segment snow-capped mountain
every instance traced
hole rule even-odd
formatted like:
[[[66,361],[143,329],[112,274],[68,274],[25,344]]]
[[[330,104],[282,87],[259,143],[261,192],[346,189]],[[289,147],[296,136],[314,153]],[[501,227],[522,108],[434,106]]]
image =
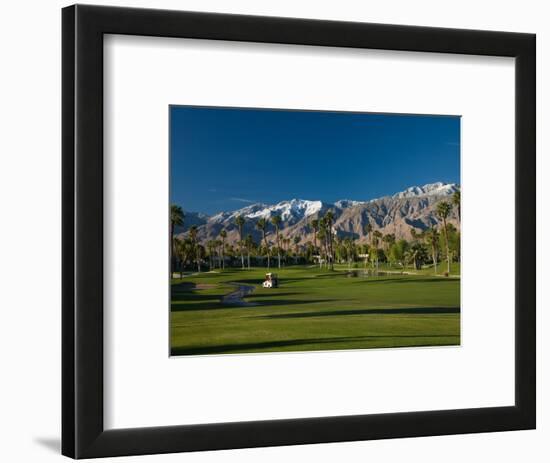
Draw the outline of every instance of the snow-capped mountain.
[[[261,234],[256,225],[260,218],[268,220],[268,240],[273,241],[275,237],[274,227],[269,221],[276,215],[281,217],[280,232],[285,238],[299,236],[303,242],[312,239],[313,233],[310,221],[321,218],[329,209],[334,213],[334,231],[339,237],[350,236],[360,240],[365,239],[365,226],[370,223],[374,230],[379,230],[383,233],[394,233],[398,239],[404,237],[409,239],[412,227],[419,231],[438,223],[435,213],[435,206],[440,200],[448,199],[461,188],[457,184],[438,182],[421,186],[413,186],[393,195],[362,201],[345,199],[330,203],[314,200],[294,199],[271,205],[256,203],[234,211],[221,212],[210,217],[195,213],[186,213],[184,230],[177,230],[177,234],[184,235],[191,225],[197,225],[201,242],[218,238],[222,228],[227,232],[227,242],[231,243],[239,240],[239,232],[235,220],[239,215],[245,218],[243,235],[252,234],[255,240],[259,240]],[[458,221],[454,210],[449,220],[452,224]]]
[[[322,201],[314,201],[295,199],[288,201],[283,201],[274,205],[267,205],[260,203],[254,204],[238,210],[230,212],[223,212],[211,217],[209,221],[216,222],[223,222],[234,219],[238,216],[255,221],[263,218],[267,220],[276,215],[280,216],[283,222],[290,224],[317,213],[324,207]]]
[[[442,182],[437,182],[435,183],[427,184],[423,186],[414,186],[407,188],[407,189],[392,196],[394,198],[407,198],[424,196],[437,195],[451,195],[459,190],[459,186],[455,184],[446,184]]]
[[[356,206],[365,203],[365,201],[358,201],[346,199],[342,200],[339,200],[334,203],[335,206],[339,208],[344,208]]]
[[[272,206],[269,206],[261,210],[245,215],[246,218],[254,219],[261,218],[267,219],[274,215],[279,215],[283,221],[290,222],[299,220],[305,217],[308,217],[318,212],[322,209],[323,205],[322,201],[314,201],[295,199],[288,201],[284,201]]]

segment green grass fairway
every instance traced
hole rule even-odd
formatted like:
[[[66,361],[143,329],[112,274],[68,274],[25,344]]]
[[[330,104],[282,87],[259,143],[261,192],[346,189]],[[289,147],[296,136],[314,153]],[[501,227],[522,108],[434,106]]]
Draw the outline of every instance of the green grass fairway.
[[[348,277],[344,270],[329,271],[307,266],[272,269],[279,274],[280,288],[268,289],[260,287],[266,270],[261,268],[249,270],[231,269],[220,272],[209,272],[172,280],[171,323],[171,355],[192,355],[263,352],[297,351],[452,345],[460,345],[460,279],[425,275],[389,275],[373,277]],[[246,306],[221,304],[221,297],[237,289],[232,283],[255,286],[254,292],[245,298]]]

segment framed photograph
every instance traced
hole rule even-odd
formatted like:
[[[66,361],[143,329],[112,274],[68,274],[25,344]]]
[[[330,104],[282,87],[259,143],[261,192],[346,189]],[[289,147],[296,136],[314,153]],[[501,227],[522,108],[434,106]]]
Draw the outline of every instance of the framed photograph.
[[[63,9],[63,401],[62,454],[82,458],[529,429],[535,428],[535,36],[527,34],[78,5]]]
[[[460,116],[444,116],[215,107],[170,106],[170,238],[172,253],[170,296],[170,352],[172,356],[243,353],[349,350],[353,349],[460,345]],[[413,184],[402,191],[399,187]]]

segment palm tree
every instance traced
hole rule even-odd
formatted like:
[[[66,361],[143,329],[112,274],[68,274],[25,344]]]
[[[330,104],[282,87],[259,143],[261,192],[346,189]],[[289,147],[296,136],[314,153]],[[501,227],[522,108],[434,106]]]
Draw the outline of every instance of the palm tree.
[[[254,241],[252,235],[250,234],[248,234],[245,239],[245,244],[247,251],[247,265],[249,271],[250,269],[250,254],[251,250],[254,245]]]
[[[214,262],[215,262],[214,258],[216,247],[216,241],[214,240],[208,240],[206,244],[206,245],[208,251],[209,261],[210,270],[215,267],[214,266]]]
[[[283,255],[283,264],[286,264],[288,255],[289,253],[289,248],[291,240],[289,237],[285,237],[287,238],[281,238],[282,247]]]
[[[225,269],[225,240],[227,236],[227,233],[225,229],[222,229],[219,234],[219,235],[221,239],[221,246],[222,250],[221,255],[221,261],[222,269]]]
[[[371,255],[372,239],[372,234],[373,228],[371,224],[367,223],[364,228],[364,232],[366,236],[367,242],[366,251],[365,253],[366,255],[364,263],[366,269],[367,265],[367,261],[371,259],[370,253]]]
[[[183,226],[184,224],[185,215],[181,207],[173,203],[170,207],[170,247],[172,272],[174,270],[175,260],[174,258],[175,254],[175,245],[174,241],[175,227],[178,226]]]
[[[436,227],[433,226],[425,232],[425,237],[427,244],[431,247],[432,253],[432,257],[434,268],[434,274],[437,274],[437,255],[439,239],[439,233]]]
[[[179,262],[179,267],[180,279],[184,278],[183,277],[183,268],[186,258],[186,244],[184,241],[174,237],[174,253],[177,258]]]
[[[334,271],[334,265],[333,242],[332,225],[334,221],[334,214],[330,209],[325,215],[325,222],[327,230],[328,246],[329,249],[330,269]]]
[[[413,263],[413,268],[416,270],[420,270],[423,264],[427,259],[427,252],[425,247],[422,243],[418,242],[413,243],[409,250],[405,254],[407,260]]]
[[[319,228],[319,220],[317,219],[313,219],[311,222],[311,226],[314,232],[314,247],[316,250],[317,246],[317,235]]]
[[[391,246],[391,245],[395,243],[395,235],[393,234],[386,234],[382,236],[382,241],[384,244],[384,249],[387,253],[388,252]]]
[[[245,219],[242,215],[238,215],[235,220],[235,224],[237,225],[239,232],[239,241],[240,246],[241,260],[242,267],[244,270],[244,266],[243,241],[243,227],[245,223]]]
[[[217,239],[215,241],[214,239],[214,244],[216,251],[217,254],[218,268],[222,269],[221,268],[221,247],[222,243],[221,240]]]
[[[405,255],[409,248],[409,243],[404,239],[400,239],[393,244],[390,249],[390,259],[400,264],[402,268],[405,268]]]
[[[345,250],[348,263],[348,270],[351,271],[351,266],[354,258],[355,248],[355,244],[351,238],[349,237],[348,237],[344,239],[343,245]]]
[[[265,218],[260,218],[256,224],[256,228],[262,232],[262,239],[264,243],[266,249],[267,259],[267,264],[268,270],[270,267],[270,251],[268,243],[266,238],[266,234],[267,222]]]
[[[364,271],[366,271],[368,263],[369,255],[369,247],[368,242],[367,244],[361,245],[359,245],[360,252],[364,255]]]
[[[368,245],[372,244],[372,236],[371,234],[373,230],[372,224],[368,223],[367,224],[365,227],[365,233],[367,236],[367,242],[370,244]]]
[[[460,190],[454,193],[452,197],[452,204],[457,207],[457,212],[459,223],[461,219],[461,194]]]
[[[319,240],[319,248],[315,248],[314,250],[317,256],[318,255],[319,257],[319,268],[322,268],[323,264],[323,244],[325,237],[325,232],[324,228],[319,228],[319,230],[317,233],[317,237]]]
[[[280,243],[280,238],[279,229],[281,222],[281,217],[278,215],[274,215],[271,219],[272,224],[275,226],[276,234],[277,249],[278,259],[278,267],[280,270],[281,266],[281,262]]]
[[[318,234],[323,240],[324,255],[325,265],[328,270],[329,267],[329,259],[330,259],[329,255],[330,251],[329,244],[329,235],[328,222],[326,217],[322,217],[319,224],[320,226],[320,230]]]
[[[373,238],[373,246],[375,254],[376,271],[378,272],[379,264],[378,246],[383,235],[382,234],[379,230],[375,230],[372,234]]]
[[[443,224],[443,231],[445,242],[446,247],[447,263],[447,276],[450,272],[450,258],[449,245],[447,225],[447,219],[450,213],[452,208],[451,204],[445,201],[443,201],[437,204],[436,213],[438,217],[442,220]]]
[[[196,260],[198,268],[198,271],[200,274],[201,270],[201,263],[206,254],[206,252],[205,247],[198,242],[197,246],[196,247]]]
[[[185,263],[188,259],[192,259],[194,252],[194,246],[192,241],[189,237],[183,240],[179,240],[179,251],[181,259],[180,270],[180,278],[183,278],[182,274]],[[178,244],[176,244],[176,248],[178,251]]]
[[[312,257],[314,254],[314,248],[312,242],[308,241],[306,244],[306,246],[304,256],[306,260],[306,262],[312,262]]]
[[[296,236],[293,238],[293,242],[295,247],[294,251],[295,253],[295,265],[299,262],[297,262],[299,251],[299,244],[301,240],[301,238],[300,236]]]
[[[193,248],[193,253],[194,251],[198,272],[200,273],[201,270],[200,265],[200,260],[199,245],[197,237],[198,230],[196,225],[192,225],[189,231],[189,236],[192,242]]]

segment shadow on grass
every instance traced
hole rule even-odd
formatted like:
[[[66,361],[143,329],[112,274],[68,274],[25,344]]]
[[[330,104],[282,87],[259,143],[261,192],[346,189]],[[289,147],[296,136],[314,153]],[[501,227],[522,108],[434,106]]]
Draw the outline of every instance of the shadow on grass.
[[[227,305],[220,303],[219,298],[215,298],[216,302],[211,302],[207,304],[203,301],[184,304],[171,304],[171,312],[175,313],[178,312],[208,311],[215,310],[226,309],[230,309],[236,306]]]
[[[256,292],[249,294],[250,297],[257,298],[281,297],[292,296],[301,293],[293,292],[278,292],[279,291],[277,290],[270,290],[270,292],[262,292],[260,293]],[[277,291],[277,292],[271,292],[273,291]]]
[[[314,274],[314,278],[318,278],[316,279],[323,278],[330,278],[347,277],[348,270],[344,271],[335,270],[329,273],[324,273]],[[354,269],[352,270],[356,270],[358,269]]]
[[[181,291],[183,292],[187,291],[191,291],[196,288],[196,283],[187,281],[181,281],[183,282],[173,283],[171,285],[171,291],[173,292],[177,291],[177,292]]]
[[[192,283],[184,283],[182,284],[177,284],[178,287],[175,291],[173,284],[170,296],[171,306],[171,312],[184,312],[189,311],[212,310],[228,308],[219,302],[224,293],[205,294],[200,290],[194,290],[196,284]],[[184,302],[184,304],[179,304],[179,302]]]
[[[433,277],[418,275],[397,275],[393,278],[386,278],[376,277],[358,278],[356,281],[367,284],[384,283],[397,283],[401,284],[406,283],[406,284],[415,283],[415,284],[420,282],[424,283],[441,283],[456,282],[459,280],[455,278]]]
[[[209,311],[214,310],[239,308],[239,310],[247,308],[246,305],[239,305],[228,303],[222,303],[219,296],[212,296],[190,295],[191,297],[182,298],[181,300],[185,300],[186,304],[171,304],[171,312]],[[245,297],[244,301],[251,304],[248,307],[257,309],[262,308],[280,306],[305,305],[317,303],[332,302],[339,301],[334,299],[323,299],[309,300],[291,299],[257,300],[255,294],[251,300]],[[264,318],[272,318],[268,316]],[[180,299],[175,299],[176,302]],[[261,318],[263,317],[253,317],[256,318]]]
[[[458,345],[459,335],[453,334],[421,335],[391,335],[357,336],[322,338],[279,340],[249,343],[238,343],[222,345],[189,347],[176,347],[171,349],[171,355],[197,355],[218,354],[239,351],[248,351],[252,352],[267,349],[281,348],[323,344],[334,344],[367,341],[374,341],[382,339],[414,339],[421,338],[428,339],[449,338],[455,338],[458,340],[436,345]],[[418,347],[435,345],[427,341],[424,343],[412,343],[405,345],[399,344],[399,347]]]
[[[196,283],[190,282],[181,283],[172,285],[170,293],[171,306],[174,310],[178,305],[172,304],[175,302],[187,302],[204,303],[214,301],[219,301],[222,297],[231,292],[231,287],[223,285],[215,285],[212,288],[208,287],[198,288]],[[212,293],[205,293],[203,292],[208,289],[214,289],[219,291]],[[191,304],[186,304],[187,308],[191,306]]]
[[[416,282],[441,283],[447,283],[452,282],[456,283],[459,280],[455,278],[450,278],[430,276],[424,276],[426,277],[418,276],[413,276],[415,277],[402,278],[394,280],[397,283],[409,283]]]
[[[287,305],[304,305],[317,303],[332,302],[339,301],[334,299],[313,299],[315,300],[307,299],[302,300],[300,299],[284,299],[280,300],[275,298],[274,300],[250,301],[256,303],[256,307],[276,306]]]
[[[445,308],[435,307],[415,307],[413,308],[399,308],[377,309],[338,310],[318,312],[309,312],[293,313],[264,315],[255,317],[253,318],[274,319],[309,318],[312,317],[338,316],[355,315],[377,315],[410,314],[456,314],[460,313],[460,309],[456,307],[449,307]]]
[[[214,300],[219,300],[221,296],[220,294],[203,294],[191,292],[184,292],[171,295],[171,301],[174,302],[193,301],[204,302]]]

